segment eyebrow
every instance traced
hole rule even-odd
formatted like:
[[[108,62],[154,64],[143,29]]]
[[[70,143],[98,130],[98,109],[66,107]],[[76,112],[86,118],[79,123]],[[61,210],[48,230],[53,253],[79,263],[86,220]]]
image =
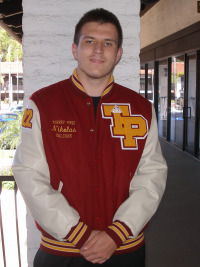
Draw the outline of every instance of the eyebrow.
[[[113,39],[107,38],[103,39],[106,41],[117,43],[117,41]],[[91,36],[84,36],[83,39],[93,39],[91,40],[97,39],[95,37]]]

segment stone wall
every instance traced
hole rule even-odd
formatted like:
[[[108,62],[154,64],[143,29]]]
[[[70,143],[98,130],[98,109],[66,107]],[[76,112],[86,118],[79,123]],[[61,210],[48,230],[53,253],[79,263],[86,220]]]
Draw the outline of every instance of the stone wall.
[[[25,101],[35,91],[42,87],[66,78],[71,75],[72,71],[77,65],[71,53],[71,47],[75,25],[83,13],[93,8],[102,7],[114,12],[118,17],[122,25],[124,32],[124,51],[122,59],[115,72],[116,81],[139,92],[139,48],[140,50],[139,40],[140,22],[139,18],[140,0],[130,1],[109,1],[103,0],[100,5],[98,1],[93,0],[89,1],[68,1],[64,0],[52,1],[45,0],[41,1],[37,0],[23,0],[23,29],[24,35],[23,42],[24,60],[23,58],[24,70],[24,79]]]

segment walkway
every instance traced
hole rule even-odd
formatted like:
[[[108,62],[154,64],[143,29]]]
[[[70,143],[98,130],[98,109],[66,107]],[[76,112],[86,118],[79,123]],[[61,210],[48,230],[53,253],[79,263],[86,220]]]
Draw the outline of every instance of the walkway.
[[[164,156],[168,164],[169,169],[168,176],[167,187],[160,206],[157,212],[151,221],[149,226],[146,231],[146,249],[147,253],[146,267],[200,267],[200,182],[200,162],[187,154],[175,148],[161,139],[161,144]]]

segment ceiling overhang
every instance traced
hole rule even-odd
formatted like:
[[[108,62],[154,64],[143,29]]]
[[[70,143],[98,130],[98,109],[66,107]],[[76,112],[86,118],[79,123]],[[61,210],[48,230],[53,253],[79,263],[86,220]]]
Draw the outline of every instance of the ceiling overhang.
[[[21,43],[23,34],[22,27],[22,17],[23,13],[22,4],[22,0],[0,0],[0,26],[1,26],[11,35],[18,41]]]
[[[22,6],[22,0],[0,0],[0,26],[1,26],[11,35],[18,41],[19,41],[21,44],[23,35],[22,24],[23,9]],[[141,9],[140,16],[144,15],[147,11],[155,5],[159,0],[141,0]]]
[[[142,16],[149,10],[158,2],[160,1],[158,0],[141,0],[141,4],[140,17]]]

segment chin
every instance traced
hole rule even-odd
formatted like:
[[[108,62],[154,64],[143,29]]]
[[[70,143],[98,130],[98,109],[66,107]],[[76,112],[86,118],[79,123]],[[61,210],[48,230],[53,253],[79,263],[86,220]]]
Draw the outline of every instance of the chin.
[[[110,76],[112,74],[112,70],[111,72],[105,72],[95,71],[97,72],[93,71],[89,73],[88,72],[88,76],[91,78],[98,79],[103,78],[107,76]]]

